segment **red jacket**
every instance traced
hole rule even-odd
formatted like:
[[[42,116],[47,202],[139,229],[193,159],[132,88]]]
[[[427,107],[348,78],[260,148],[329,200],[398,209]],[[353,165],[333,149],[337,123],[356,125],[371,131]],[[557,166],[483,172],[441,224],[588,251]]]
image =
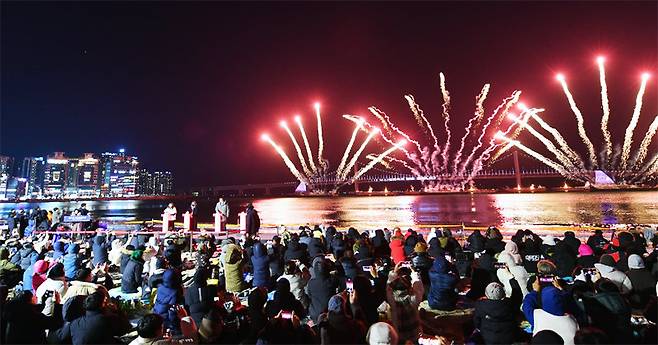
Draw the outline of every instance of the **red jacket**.
[[[400,238],[394,238],[391,238],[390,249],[391,247],[391,256],[394,263],[395,264],[396,264],[407,259],[406,258],[404,251],[404,240]]]

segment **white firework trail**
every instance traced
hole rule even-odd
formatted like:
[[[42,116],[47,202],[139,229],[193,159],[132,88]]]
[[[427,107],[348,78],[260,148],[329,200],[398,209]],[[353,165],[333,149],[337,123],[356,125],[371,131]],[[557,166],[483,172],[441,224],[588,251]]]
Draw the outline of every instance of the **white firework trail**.
[[[314,163],[312,151],[311,151],[309,142],[304,129],[303,125],[299,116],[295,116],[295,121],[298,125],[300,131],[304,142],[308,158],[311,170],[315,173],[317,173],[317,168],[315,164]]]
[[[538,112],[533,112],[532,117],[542,128],[551,134],[559,145],[561,149],[571,160],[574,164],[578,165],[580,169],[584,169],[584,163],[578,154],[569,146],[567,142],[562,136],[558,130],[552,127],[541,118],[538,114]]]
[[[527,154],[531,156],[545,164],[564,175],[568,175],[568,173],[564,167],[558,163],[553,161],[537,152],[520,143],[519,141],[510,139],[503,135],[502,132],[498,132],[497,138],[501,139],[509,143],[518,148]]]
[[[449,126],[450,114],[450,97],[449,93],[446,88],[445,77],[443,73],[440,73],[440,87],[442,94],[443,101],[442,110],[442,114],[444,121],[444,128],[446,132],[446,139],[445,144],[443,150],[441,154],[444,165],[443,170],[447,169],[448,159],[448,154],[450,147],[451,135],[451,131]]]
[[[584,125],[584,120],[581,112],[577,106],[575,101],[572,95],[569,90],[565,79],[563,75],[558,75],[557,79],[560,83],[562,87],[563,91],[567,98],[571,109],[575,116],[577,120],[578,129],[579,135],[586,146],[588,150],[590,160],[590,164],[594,167],[598,166],[598,162],[595,151],[593,145],[591,141],[587,135]]]
[[[291,172],[298,180],[307,184],[309,183],[308,179],[302,174],[298,170],[290,159],[280,146],[275,143],[268,135],[263,135],[262,138],[264,140],[271,144],[271,145],[280,156],[284,162]]]
[[[372,129],[368,135],[359,148],[352,157],[341,173],[337,170],[337,174],[341,179],[345,179],[347,175],[352,168],[356,163],[358,159],[365,149],[368,144],[375,135],[379,133],[379,129]]]
[[[547,148],[549,152],[553,153],[560,163],[568,169],[576,169],[576,168],[566,155],[559,149],[547,138],[532,127],[529,123],[522,124],[525,129],[529,132],[543,144]],[[512,118],[515,122],[520,123],[522,121],[514,116]]]
[[[386,158],[382,160],[378,163],[380,164],[387,169],[392,169],[392,167],[390,163],[389,164],[390,158],[391,157],[384,157]],[[371,161],[377,159],[376,155],[372,154],[368,154],[365,158]],[[405,161],[400,161],[403,162]]]
[[[648,149],[652,141],[652,140],[658,129],[658,114],[656,116],[650,125],[648,130],[640,145],[638,152],[634,161],[635,169],[639,168],[639,167],[644,161],[648,153]]]
[[[295,148],[302,167],[302,169],[307,176],[313,175],[311,174],[313,173],[309,170],[302,152],[301,148],[298,143],[295,136],[294,135],[290,129],[285,121],[282,121],[280,124],[282,128],[286,129],[285,130],[288,134]]]
[[[362,127],[364,122],[365,121],[361,120],[357,123],[355,123],[355,127],[350,139],[350,140],[345,150],[339,165],[336,171],[336,175],[340,177],[343,173],[343,168],[344,168],[347,161],[347,159],[354,143],[357,135],[359,131]]]
[[[524,126],[528,121],[532,114],[532,112],[539,112],[544,111],[544,109],[532,108],[527,108],[520,114],[521,122],[522,126],[516,126],[516,122],[512,122],[508,127],[503,133],[507,138],[514,141],[525,127]],[[508,143],[495,153],[491,158],[492,161],[496,161],[499,157],[514,146],[508,142]],[[484,152],[482,156],[485,160],[489,159],[490,153],[498,147],[500,147],[500,144],[495,144],[495,136],[490,143],[490,147]],[[494,143],[492,147],[492,143]]]
[[[612,153],[612,141],[610,132],[608,128],[608,124],[610,115],[610,110],[608,96],[607,86],[605,77],[604,58],[600,56],[597,60],[599,71],[599,76],[601,88],[601,98],[602,108],[603,114],[601,120],[601,131],[602,131],[605,143],[605,154],[606,164],[610,166],[610,160]]]
[[[459,171],[457,175],[464,175],[466,168],[471,161],[475,155],[476,151],[482,147],[483,143],[483,139],[489,127],[494,119],[499,115],[506,116],[510,108],[514,103],[518,102],[521,92],[517,90],[513,92],[512,96],[505,98],[501,104],[497,107],[487,119],[487,121],[482,128],[481,133],[477,140],[477,144],[473,148],[471,152],[463,162]],[[501,109],[504,109],[502,113],[498,114]]]
[[[394,125],[387,114],[373,106],[368,108],[376,117],[380,119],[380,120],[385,127],[404,137],[408,141],[415,145],[419,152],[422,152],[422,148],[418,141],[411,139],[409,135],[402,131]]]
[[[320,109],[320,103],[315,103],[314,106],[316,114],[317,121],[318,141],[318,162],[324,171],[327,169],[327,164],[323,156],[324,146],[324,142],[322,124]]]
[[[421,127],[426,129],[429,133],[434,142],[434,146],[438,149],[438,139],[435,134],[433,128],[428,120],[425,116],[424,113],[420,107],[415,101],[414,97],[411,95],[406,95],[405,98],[408,102],[411,110],[418,122]]]
[[[485,84],[480,94],[476,98],[476,110],[474,115],[469,121],[464,135],[461,139],[460,147],[455,156],[453,163],[454,168],[453,170],[453,174],[457,173],[457,168],[460,161],[465,144],[466,140],[475,124],[479,122],[479,120],[484,114],[483,104],[487,96],[489,90],[490,84]]]
[[[393,146],[376,157],[376,159],[371,161],[365,166],[356,173],[351,179],[352,183],[359,178],[364,174],[371,169],[378,163],[384,159],[385,157],[389,155],[400,147],[405,144],[406,140],[402,140]]]
[[[641,111],[642,106],[643,102],[643,97],[645,90],[648,78],[648,74],[643,74],[641,84],[637,94],[636,99],[635,105],[632,117],[630,122],[626,130],[622,149],[621,162],[621,170],[626,170],[632,142],[634,131],[637,125]]]

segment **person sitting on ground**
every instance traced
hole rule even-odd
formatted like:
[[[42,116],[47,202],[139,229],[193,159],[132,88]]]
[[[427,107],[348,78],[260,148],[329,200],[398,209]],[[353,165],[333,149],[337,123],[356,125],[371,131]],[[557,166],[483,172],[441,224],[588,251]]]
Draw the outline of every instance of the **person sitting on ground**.
[[[63,257],[63,261],[65,273],[67,280],[74,280],[76,275],[77,271],[83,267],[83,258],[80,254],[80,245],[76,243],[71,243],[67,249],[67,254]]]
[[[485,241],[486,243],[486,238],[481,234],[479,230],[475,230],[467,237],[468,249],[475,253],[480,253],[478,252],[484,251]]]
[[[582,300],[589,320],[591,320],[591,325],[602,329],[608,336],[612,343],[632,343],[631,309],[621,294],[617,285],[612,281],[603,277],[597,281],[595,285],[595,292],[587,293]]]
[[[320,314],[326,311],[328,300],[329,302],[330,297],[336,293],[338,288],[338,282],[335,278],[331,276],[325,258],[320,256],[314,259],[312,268],[313,272],[313,277],[308,282],[306,288],[306,293],[310,300],[309,313],[311,320],[316,320]]]
[[[31,283],[32,293],[36,293],[37,288],[47,279],[47,274],[49,267],[49,262],[45,260],[38,260],[33,267],[33,273],[31,279]]]
[[[366,340],[368,345],[398,345],[398,336],[397,332],[393,326],[388,323],[384,322],[378,322],[371,325],[366,335]]]
[[[406,276],[401,274],[401,267],[398,263],[394,271],[390,272],[386,289],[386,299],[391,308],[391,315],[392,323],[398,332],[400,344],[409,341],[413,343],[417,343],[419,335],[422,329],[418,307],[423,298],[424,291],[423,285],[417,272],[412,272],[411,276],[411,280]]]
[[[594,265],[601,277],[606,278],[613,282],[620,290],[621,294],[626,294],[630,292],[633,288],[632,284],[630,280],[626,275],[626,274],[620,271],[615,268],[616,265],[614,259],[611,255],[605,254],[601,256],[600,262]],[[595,283],[598,277],[596,275],[593,280]]]
[[[430,283],[429,272],[432,267],[433,263],[433,258],[428,255],[427,251],[428,247],[424,242],[420,242],[415,245],[414,251],[414,255],[411,259],[412,268],[417,272],[419,272],[422,281],[427,291]]]
[[[479,330],[485,344],[511,344],[517,339],[519,331],[516,320],[516,315],[518,311],[514,306],[510,299],[505,297],[505,292],[504,288],[500,283],[492,282],[486,287],[485,298],[476,302],[474,316],[474,327]]]
[[[301,302],[304,307],[307,308],[309,303],[308,297],[305,292],[305,289],[307,282],[303,277],[302,273],[299,267],[296,263],[292,261],[288,261],[285,266],[285,270],[283,275],[277,279],[279,280],[284,279],[288,280],[290,287],[290,291],[297,300]]]
[[[578,252],[578,257],[575,263],[582,268],[594,268],[594,265],[597,261],[592,248],[584,243],[579,245]]]
[[[45,294],[50,291],[57,292],[61,297],[65,296],[68,286],[64,274],[64,269],[62,263],[55,263],[48,271],[46,276],[46,280],[41,284],[37,287],[35,294],[37,301],[42,301]]]
[[[141,318],[136,327],[137,331],[138,337],[132,341],[129,345],[178,345],[194,343],[197,336],[197,326],[192,322],[185,322],[183,323],[191,326],[189,327],[184,327],[183,335],[183,339],[174,339],[165,335],[164,320],[159,314],[147,314]],[[185,318],[184,313],[184,308],[178,307],[177,310],[181,315],[181,319]]]
[[[56,329],[61,326],[61,319],[53,315],[52,310],[46,312],[46,309],[53,308],[56,303],[57,296],[51,295],[43,308],[44,312],[40,312],[41,308],[37,305],[33,304],[33,295],[31,291],[24,290],[22,291],[17,291],[13,299],[3,306],[1,313],[1,318],[6,324],[4,340],[7,344],[46,344],[46,330],[51,329]],[[46,316],[47,313],[52,316]]]
[[[269,258],[266,247],[258,240],[253,247],[253,254],[251,257],[251,262],[253,270],[253,276],[252,287],[262,287],[267,289],[271,287],[271,280],[269,264]]]
[[[66,321],[71,321],[83,315],[84,313],[84,299],[88,296],[96,292],[100,292],[105,294],[109,297],[108,291],[104,286],[94,283],[93,282],[93,274],[91,270],[87,268],[81,268],[76,272],[76,276],[68,288],[62,300],[63,308],[63,316]]]
[[[38,259],[39,254],[37,252],[34,248],[32,242],[27,242],[23,244],[21,249],[15,253],[11,260],[11,262],[20,267],[24,271],[34,264]]]
[[[60,329],[55,332],[55,339],[60,343],[70,343],[74,345],[99,344],[108,344],[117,342],[116,337],[123,335],[132,328],[126,316],[118,311],[115,305],[108,303],[108,299],[107,295],[101,292],[94,292],[85,298],[84,303],[84,315],[66,324]]]
[[[364,323],[348,316],[345,298],[343,295],[339,294],[331,297],[328,303],[328,312],[321,315],[319,325],[321,340],[321,344],[363,344],[365,339],[366,329]]]
[[[244,290],[247,286],[244,280],[243,271],[243,260],[241,248],[234,244],[229,244],[226,251],[225,277],[226,287],[226,291],[236,293]]]
[[[497,228],[492,226],[487,229],[485,236],[487,239],[485,243],[485,249],[492,249],[494,253],[499,253],[503,251],[505,247],[505,243],[503,240],[503,236]]]
[[[6,248],[0,248],[0,285],[4,285],[9,288],[13,288],[15,286],[20,282],[21,278],[21,268],[17,265],[13,263],[9,260],[9,250]]]
[[[197,325],[200,325],[204,316],[209,312],[215,304],[214,298],[217,297],[217,285],[208,285],[207,282],[210,275],[209,268],[201,267],[197,269],[193,278],[193,283],[186,289],[184,294],[185,304],[189,309],[190,315]]]
[[[629,269],[626,274],[630,281],[633,288],[629,296],[628,296],[631,307],[636,310],[641,312],[647,306],[652,298],[656,298],[656,285],[657,281],[655,277],[645,268],[645,264],[641,256],[633,254],[628,257],[628,265]]]
[[[516,254],[516,244],[513,242],[506,242],[506,250],[500,253],[498,258],[498,262],[504,264],[504,268],[499,268],[496,273],[499,281],[503,284],[507,298],[511,298],[513,290],[510,281],[512,279],[516,280],[520,288],[523,298],[528,293],[527,286],[529,275],[521,264],[522,260],[519,254]]]
[[[111,241],[108,241],[106,235],[99,233],[94,238],[92,248],[93,256],[92,263],[94,266],[99,264],[108,262],[108,251],[111,247]]]
[[[168,269],[163,276],[163,283],[157,290],[156,297],[154,303],[153,312],[163,317],[165,323],[165,327],[173,330],[174,334],[179,334],[179,325],[177,321],[176,314],[170,309],[176,305],[184,304],[183,289],[179,273],[172,269]]]
[[[460,278],[449,270],[449,264],[444,256],[440,256],[435,259],[432,268],[429,272],[430,283],[430,291],[427,298],[429,306],[433,309],[448,311],[454,310],[457,299],[457,295],[455,288]]]
[[[281,278],[276,283],[276,289],[274,292],[274,296],[272,300],[268,301],[265,307],[265,311],[268,317],[275,317],[279,312],[284,311],[289,312],[294,311],[297,316],[301,318],[305,318],[306,312],[304,306],[295,297],[290,290],[291,289],[290,284],[287,279]]]
[[[53,247],[53,254],[52,256],[53,260],[60,261],[66,253],[66,244],[61,240],[59,240],[54,242]]]
[[[121,277],[121,292],[125,294],[130,294],[137,293],[139,288],[142,286],[142,276],[144,268],[144,261],[142,257],[143,253],[140,249],[133,251],[129,260],[125,267],[124,271]]]

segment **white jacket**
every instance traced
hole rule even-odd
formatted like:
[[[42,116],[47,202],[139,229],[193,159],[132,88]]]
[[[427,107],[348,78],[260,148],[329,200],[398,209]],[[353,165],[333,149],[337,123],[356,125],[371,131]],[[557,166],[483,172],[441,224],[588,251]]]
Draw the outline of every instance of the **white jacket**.
[[[613,267],[608,266],[604,264],[598,263],[593,264],[602,277],[610,280],[619,288],[621,293],[624,294],[630,292],[632,289],[632,284],[630,280],[625,273],[617,270]],[[593,281],[596,282],[599,278],[594,277]]]
[[[541,309],[535,309],[533,314],[534,316],[534,323],[533,336],[543,330],[552,330],[562,337],[565,345],[573,345],[575,335],[579,328],[578,324],[575,318],[571,315],[555,316]]]
[[[62,299],[64,297],[67,290],[67,285],[64,281],[60,280],[55,280],[48,278],[36,289],[36,295],[37,301],[41,302],[44,295],[47,291],[57,291]]]

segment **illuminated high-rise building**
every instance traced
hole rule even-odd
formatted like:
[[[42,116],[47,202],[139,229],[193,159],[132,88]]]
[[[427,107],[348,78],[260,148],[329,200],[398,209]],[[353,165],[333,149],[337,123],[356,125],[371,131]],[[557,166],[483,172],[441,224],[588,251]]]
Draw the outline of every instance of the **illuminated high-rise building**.
[[[13,157],[5,156],[0,156],[0,175],[6,174],[10,178],[13,174],[13,165],[14,161]]]
[[[99,193],[98,183],[99,169],[99,160],[91,153],[85,153],[83,157],[77,159],[75,180],[78,196],[89,197],[97,196]]]
[[[68,177],[69,166],[69,160],[65,157],[63,152],[56,152],[52,155],[49,155],[47,158],[44,175],[44,183],[43,194],[46,196],[59,196],[65,194]]]
[[[173,175],[170,171],[165,171],[161,172],[157,171],[153,173],[153,195],[170,195],[174,194],[174,190]]]
[[[19,173],[19,177],[26,179],[27,189],[27,194],[37,196],[42,193],[44,181],[45,163],[46,163],[43,157],[24,157],[22,165]]]
[[[111,153],[107,152],[102,154],[99,160],[98,184],[101,196],[132,196],[137,194],[137,188],[139,164],[138,157],[134,156],[126,155],[123,149],[118,153]]]

